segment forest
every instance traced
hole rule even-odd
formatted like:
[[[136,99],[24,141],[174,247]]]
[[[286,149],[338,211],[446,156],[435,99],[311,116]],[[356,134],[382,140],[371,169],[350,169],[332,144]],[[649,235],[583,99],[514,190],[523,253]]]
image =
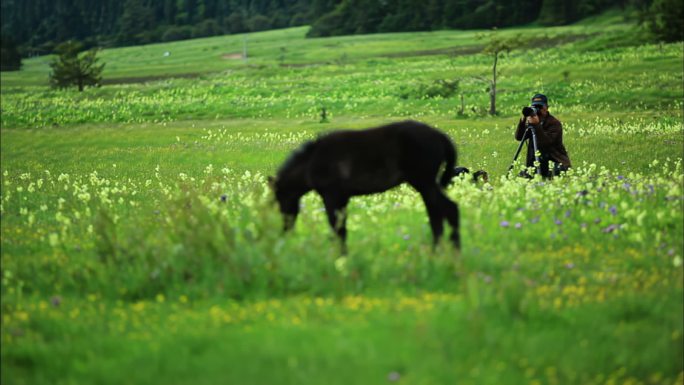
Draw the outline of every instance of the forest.
[[[663,18],[669,16],[681,25],[682,4],[677,0],[582,0],[571,2],[556,0],[427,0],[368,1],[363,0],[138,0],[1,0],[3,55],[17,48],[22,57],[51,53],[58,44],[70,39],[83,41],[86,48],[96,46],[104,47],[127,46],[228,34],[251,32],[305,25],[312,26],[307,36],[312,37],[389,32],[424,31],[450,29],[470,29],[517,26],[536,22],[541,26],[564,25],[611,8],[634,9],[642,22],[652,20],[653,25],[668,23]],[[675,31],[666,28],[662,33],[676,36],[662,37],[663,40],[675,41],[681,38],[681,28]]]

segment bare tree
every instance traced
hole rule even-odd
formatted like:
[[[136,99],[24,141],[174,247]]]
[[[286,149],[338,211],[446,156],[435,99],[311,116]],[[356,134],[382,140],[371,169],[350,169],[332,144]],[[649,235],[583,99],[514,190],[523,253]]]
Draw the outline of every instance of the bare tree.
[[[505,38],[498,35],[498,33],[495,28],[491,33],[478,36],[478,39],[483,39],[487,41],[482,51],[485,54],[491,57],[493,61],[492,68],[492,73],[491,80],[483,77],[477,77],[475,78],[489,84],[488,85],[488,91],[490,98],[490,102],[489,115],[496,115],[497,78],[499,73],[497,67],[499,58],[509,53],[514,49],[521,47],[523,45],[523,41],[520,35]]]

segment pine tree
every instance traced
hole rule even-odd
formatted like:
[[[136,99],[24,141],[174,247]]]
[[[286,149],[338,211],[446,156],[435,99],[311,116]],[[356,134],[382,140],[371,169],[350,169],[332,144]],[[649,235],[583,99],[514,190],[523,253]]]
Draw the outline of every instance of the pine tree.
[[[83,47],[83,43],[72,41],[68,41],[57,46],[55,49],[59,56],[50,63],[52,70],[50,74],[50,83],[52,87],[59,88],[67,88],[71,86],[77,86],[79,91],[83,91],[85,86],[100,85],[102,78],[101,74],[105,64],[98,64],[99,58],[96,57],[97,49],[92,49],[80,55],[79,54]]]
[[[646,24],[650,31],[654,34],[656,38],[662,41],[669,42],[684,41],[684,6],[680,0],[655,0],[646,13]]]

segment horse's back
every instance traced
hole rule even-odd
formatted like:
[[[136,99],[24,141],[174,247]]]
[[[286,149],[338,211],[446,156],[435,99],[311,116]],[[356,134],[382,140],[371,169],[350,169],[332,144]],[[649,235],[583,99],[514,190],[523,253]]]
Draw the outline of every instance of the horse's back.
[[[404,121],[364,130],[355,130],[335,131],[316,140],[316,150],[309,162],[309,177],[312,187],[319,189],[339,189],[346,190],[354,194],[363,194],[384,191],[405,181],[434,180],[445,157],[444,142],[449,139],[441,132],[423,123],[412,121]]]

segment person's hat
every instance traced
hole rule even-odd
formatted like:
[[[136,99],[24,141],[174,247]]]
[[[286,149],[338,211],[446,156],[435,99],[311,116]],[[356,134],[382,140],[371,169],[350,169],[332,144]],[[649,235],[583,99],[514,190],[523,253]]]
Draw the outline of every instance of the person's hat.
[[[545,95],[541,94],[535,94],[531,100],[531,105],[534,106],[540,105],[541,106],[547,106],[547,98]]]

